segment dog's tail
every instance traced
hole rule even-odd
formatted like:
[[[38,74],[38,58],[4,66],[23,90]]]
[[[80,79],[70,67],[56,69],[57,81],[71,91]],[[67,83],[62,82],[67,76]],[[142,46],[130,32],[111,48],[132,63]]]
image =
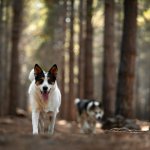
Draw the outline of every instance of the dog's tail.
[[[32,69],[29,74],[29,80],[32,82],[35,78],[34,73],[34,69]]]
[[[78,98],[76,98],[74,103],[75,103],[76,106],[81,100]]]

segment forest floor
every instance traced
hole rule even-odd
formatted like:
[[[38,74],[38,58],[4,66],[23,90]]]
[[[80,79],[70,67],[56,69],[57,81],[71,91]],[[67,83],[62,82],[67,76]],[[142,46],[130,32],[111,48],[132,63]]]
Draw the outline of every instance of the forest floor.
[[[92,135],[82,134],[79,133],[79,129],[76,123],[69,123],[65,121],[61,120],[58,120],[56,126],[55,132],[53,136],[50,136],[46,134],[44,135],[32,135],[31,119],[27,118],[0,118],[0,150],[150,150],[150,131],[141,131],[121,130],[117,129],[111,130],[102,130],[99,128],[97,128],[97,133]],[[144,128],[148,128],[147,124],[145,124],[141,123],[141,126],[144,130]]]

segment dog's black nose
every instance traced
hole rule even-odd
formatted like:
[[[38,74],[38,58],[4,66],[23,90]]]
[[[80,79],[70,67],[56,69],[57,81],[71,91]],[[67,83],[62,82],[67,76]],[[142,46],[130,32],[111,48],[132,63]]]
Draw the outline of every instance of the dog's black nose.
[[[96,119],[100,121],[102,118],[100,116]]]
[[[47,91],[48,89],[47,85],[46,87],[45,85],[43,88],[43,91]]]

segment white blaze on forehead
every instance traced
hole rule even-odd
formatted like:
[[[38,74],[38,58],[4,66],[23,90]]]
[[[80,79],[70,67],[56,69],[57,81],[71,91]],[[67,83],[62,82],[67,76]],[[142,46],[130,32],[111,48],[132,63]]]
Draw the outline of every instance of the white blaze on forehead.
[[[45,76],[43,84],[44,86],[48,86],[48,79],[46,75]]]

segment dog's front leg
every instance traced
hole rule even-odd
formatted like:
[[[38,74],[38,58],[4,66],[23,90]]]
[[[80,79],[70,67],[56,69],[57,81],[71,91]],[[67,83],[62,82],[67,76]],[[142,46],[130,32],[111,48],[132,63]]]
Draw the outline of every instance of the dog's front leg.
[[[53,111],[52,119],[48,128],[48,132],[51,136],[54,132],[54,128],[56,119],[56,114],[57,116],[56,110],[54,113]]]
[[[38,134],[38,125],[40,112],[33,111],[32,114],[32,124],[33,130],[33,134]]]

